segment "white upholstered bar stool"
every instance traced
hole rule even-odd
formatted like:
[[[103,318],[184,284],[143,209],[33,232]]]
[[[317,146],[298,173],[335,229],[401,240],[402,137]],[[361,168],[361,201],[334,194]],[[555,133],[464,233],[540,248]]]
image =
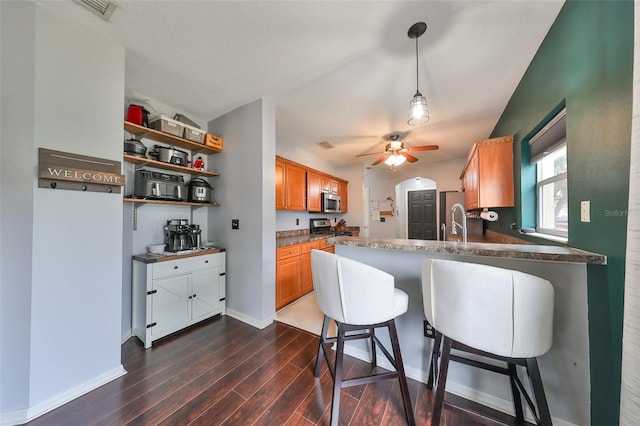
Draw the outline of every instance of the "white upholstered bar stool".
[[[403,291],[395,288],[393,276],[368,265],[349,259],[319,250],[312,250],[311,254],[313,282],[319,308],[324,314],[323,324],[314,374],[318,378],[324,356],[333,381],[331,425],[338,425],[341,388],[389,379],[398,378],[407,422],[413,426],[415,422],[394,321],[394,319],[408,310],[408,295]],[[343,380],[343,355],[345,340],[370,339],[372,350],[372,370],[371,375]],[[379,348],[393,366],[395,371],[376,373],[376,348]],[[375,335],[375,328],[387,327],[389,333],[393,355],[384,347]],[[330,319],[334,320],[337,326],[337,337],[327,338]],[[327,344],[336,344],[335,359],[332,363]]]
[[[551,425],[551,419],[536,358],[544,354],[550,349],[552,342],[554,291],[550,281],[517,271],[484,265],[444,260],[425,260],[422,264],[422,287],[425,318],[436,330],[435,347],[442,338],[442,348],[432,420],[432,425],[439,425],[443,408],[449,360],[459,362],[509,376],[517,420],[524,422],[521,394],[525,399],[538,425]],[[524,387],[517,374],[517,365],[524,366],[530,379],[535,403]],[[463,357],[465,352],[505,362],[507,367]],[[483,414],[465,411],[478,420],[488,420]],[[434,349],[431,357],[437,357],[439,348]],[[431,364],[432,369],[437,368],[437,361]],[[459,351],[452,355],[451,348]]]

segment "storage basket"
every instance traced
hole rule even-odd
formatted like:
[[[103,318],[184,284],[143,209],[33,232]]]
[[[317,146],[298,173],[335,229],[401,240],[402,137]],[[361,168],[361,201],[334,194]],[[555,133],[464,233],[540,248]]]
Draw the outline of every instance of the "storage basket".
[[[223,139],[220,137],[207,133],[205,137],[205,145],[215,150],[222,151],[223,147]]]
[[[153,129],[161,131],[179,137],[183,137],[184,133],[185,125],[176,120],[171,119],[164,115],[154,117],[149,120],[149,127]]]
[[[189,125],[184,124],[185,128],[184,133],[184,138],[202,144],[205,142],[205,136],[206,132],[205,131]]]

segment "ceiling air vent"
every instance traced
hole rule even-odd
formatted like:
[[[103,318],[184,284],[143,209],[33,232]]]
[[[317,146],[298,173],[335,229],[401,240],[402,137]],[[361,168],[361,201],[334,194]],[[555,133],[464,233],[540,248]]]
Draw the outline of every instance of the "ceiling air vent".
[[[327,141],[322,141],[324,142],[317,143],[317,145],[322,146],[320,147],[327,149],[331,149],[335,147],[332,144]]]
[[[77,3],[80,4],[99,16],[108,21],[113,13],[117,5],[111,2],[103,0],[73,0]]]

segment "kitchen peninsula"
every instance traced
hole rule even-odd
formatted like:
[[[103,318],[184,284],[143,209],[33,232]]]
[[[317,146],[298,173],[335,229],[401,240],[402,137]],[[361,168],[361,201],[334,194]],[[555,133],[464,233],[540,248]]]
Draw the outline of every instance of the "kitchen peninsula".
[[[334,237],[326,241],[334,245],[336,254],[374,266],[394,276],[396,286],[409,294],[409,310],[396,320],[404,364],[408,376],[427,383],[432,340],[423,335],[423,312],[421,288],[421,262],[425,259],[444,259],[483,264],[517,270],[545,278],[553,284],[555,293],[553,346],[548,353],[538,358],[548,403],[555,424],[590,424],[590,386],[587,287],[587,264],[606,266],[606,256],[565,247],[524,244],[495,244],[353,237]],[[450,365],[447,387],[448,391],[499,410],[513,413],[509,383],[502,376],[456,363]],[[345,352],[363,359],[368,359],[368,352],[361,342],[350,342]]]

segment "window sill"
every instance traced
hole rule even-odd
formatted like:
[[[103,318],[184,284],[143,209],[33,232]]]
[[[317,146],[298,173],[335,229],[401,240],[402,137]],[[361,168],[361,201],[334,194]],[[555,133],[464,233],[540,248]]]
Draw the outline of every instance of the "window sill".
[[[537,238],[544,239],[564,244],[568,244],[568,238],[566,237],[559,236],[547,234],[536,232],[525,232],[527,233],[522,233],[523,235],[532,236]]]

